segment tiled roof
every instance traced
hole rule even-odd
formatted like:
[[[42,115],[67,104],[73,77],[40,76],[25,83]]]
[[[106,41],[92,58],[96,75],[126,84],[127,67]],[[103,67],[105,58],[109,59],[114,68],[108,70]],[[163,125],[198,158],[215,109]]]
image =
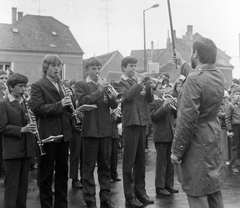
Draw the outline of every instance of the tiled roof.
[[[111,57],[117,53],[123,58],[123,57],[119,51],[117,50],[115,51],[101,55],[97,56],[95,56],[95,58],[99,59],[99,60],[102,64],[103,68],[105,64],[109,61]],[[88,59],[84,59],[83,61],[83,65],[86,65],[84,64],[88,61],[89,57]]]
[[[67,53],[71,53],[82,54],[83,52],[67,26],[52,17],[48,16],[26,15],[14,24],[0,24],[0,50],[28,51],[47,52]],[[17,32],[13,32],[13,27],[19,31]],[[55,32],[55,34],[51,32]]]

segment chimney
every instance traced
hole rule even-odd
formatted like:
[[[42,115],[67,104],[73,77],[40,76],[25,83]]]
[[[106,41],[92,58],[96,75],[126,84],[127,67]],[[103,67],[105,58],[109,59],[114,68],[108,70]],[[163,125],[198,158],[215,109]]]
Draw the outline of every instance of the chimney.
[[[12,8],[12,24],[15,24],[17,20],[16,17],[17,19],[17,8],[13,7]]]
[[[23,16],[23,12],[18,12],[18,20],[20,20]]]
[[[187,25],[187,35],[188,39],[193,40],[193,26],[191,25]]]

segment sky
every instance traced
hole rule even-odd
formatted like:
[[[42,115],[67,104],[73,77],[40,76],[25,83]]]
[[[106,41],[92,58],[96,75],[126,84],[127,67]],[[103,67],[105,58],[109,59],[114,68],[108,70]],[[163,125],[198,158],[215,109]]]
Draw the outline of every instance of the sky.
[[[28,14],[48,16],[52,16],[59,21],[68,26],[84,53],[83,59],[100,55],[117,50],[124,56],[129,56],[132,50],[139,50],[144,48],[143,25],[143,11],[151,7],[155,4],[159,4],[159,6],[145,11],[146,49],[151,48],[151,41],[153,41],[155,49],[165,48],[170,28],[167,0],[0,0],[0,23],[4,23],[11,24],[12,14],[12,7],[16,7],[18,11],[23,12],[24,15]],[[240,50],[239,36],[240,32],[240,0],[170,0],[173,28],[176,32],[176,36],[180,38],[186,33],[187,25],[193,25],[193,34],[196,32],[205,37],[212,39],[219,48],[231,57],[231,64],[235,67],[233,71],[233,77],[240,78],[239,56]]]

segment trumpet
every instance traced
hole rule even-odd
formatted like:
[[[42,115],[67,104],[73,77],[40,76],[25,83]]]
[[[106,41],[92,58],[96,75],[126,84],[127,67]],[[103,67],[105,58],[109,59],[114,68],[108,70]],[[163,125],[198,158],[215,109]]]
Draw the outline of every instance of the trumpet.
[[[113,99],[118,103],[119,103],[123,102],[124,98],[124,93],[118,93],[111,84],[108,83],[108,87],[106,91],[106,94],[110,97],[108,98]],[[102,85],[104,84],[104,80],[97,74],[96,75],[98,79],[99,84]]]
[[[144,80],[144,84],[147,84],[149,80],[157,83],[161,83],[162,87],[163,88],[167,88],[169,85],[169,79],[157,78],[156,78],[149,76],[145,76],[145,82]],[[135,72],[135,75],[136,73],[137,77],[142,76],[144,76],[144,75],[143,75],[139,73]]]
[[[174,98],[172,95],[168,94],[164,94],[162,98],[165,100],[170,99],[171,99],[171,102],[169,103],[171,107],[175,110],[177,110],[177,98]]]
[[[35,116],[29,107],[29,106],[26,95],[24,93],[22,97],[23,99],[23,101],[26,107],[27,113],[26,112],[28,123],[36,123],[36,118]],[[40,137],[39,132],[37,128],[37,126],[34,133],[34,134],[37,140],[37,144],[38,144],[40,152],[40,156],[46,155],[46,154],[43,148],[43,143]]]

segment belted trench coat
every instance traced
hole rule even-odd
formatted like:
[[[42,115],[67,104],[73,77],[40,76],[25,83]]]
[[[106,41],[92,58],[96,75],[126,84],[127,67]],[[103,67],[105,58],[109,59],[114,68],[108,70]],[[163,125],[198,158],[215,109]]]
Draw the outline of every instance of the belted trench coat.
[[[225,163],[221,144],[223,144],[220,140],[220,131],[221,129],[219,121],[217,117],[222,101],[224,94],[224,85],[225,81],[221,72],[216,69],[214,65],[201,65],[189,73],[179,97],[178,106],[177,123],[172,148],[172,153],[179,157],[181,161],[182,185],[183,191],[192,196],[200,196],[213,193],[219,190],[223,185],[225,173]]]

